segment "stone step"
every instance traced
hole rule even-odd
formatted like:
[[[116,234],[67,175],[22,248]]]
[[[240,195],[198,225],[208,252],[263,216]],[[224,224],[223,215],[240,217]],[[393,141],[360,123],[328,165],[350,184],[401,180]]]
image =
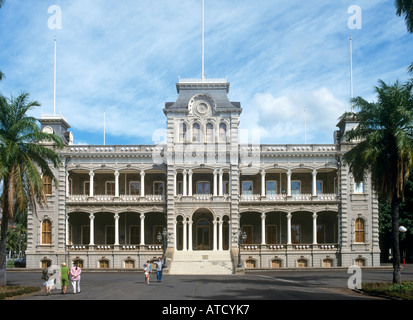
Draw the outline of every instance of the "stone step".
[[[233,265],[230,253],[229,251],[189,251],[185,252],[179,251],[174,253],[169,272],[171,274],[185,274],[189,275],[210,274],[233,274]]]

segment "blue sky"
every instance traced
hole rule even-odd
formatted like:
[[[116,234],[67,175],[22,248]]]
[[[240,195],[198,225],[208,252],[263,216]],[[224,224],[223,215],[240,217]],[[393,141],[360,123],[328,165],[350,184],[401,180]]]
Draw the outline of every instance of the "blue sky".
[[[32,112],[36,116],[53,113],[53,79],[54,37],[57,37],[57,113],[65,117],[71,126],[75,144],[103,144],[104,110],[106,110],[106,144],[153,144],[153,133],[166,128],[166,119],[163,110],[165,102],[176,100],[177,94],[175,85],[179,78],[201,77],[202,65],[201,60],[202,0],[196,0],[52,0],[21,1],[7,0],[0,10],[0,70],[7,76],[0,83],[0,92],[8,97],[24,91],[43,105]],[[407,68],[413,60],[413,35],[407,33],[404,19],[396,15],[393,0],[345,1],[205,0],[205,72],[207,78],[227,78],[231,85],[229,95],[230,101],[240,101],[244,111],[239,121],[242,132],[259,132],[261,143],[282,144],[308,143],[313,144],[333,143],[333,134],[340,115],[349,109],[350,87],[350,64],[349,35],[353,36],[353,54],[354,94],[371,101],[375,99],[374,88],[380,79],[387,83],[408,80]],[[54,4],[62,9],[62,30],[50,29],[48,23],[52,15],[47,11]],[[347,22],[352,15],[347,8],[356,4],[361,10],[361,29],[350,29]]]

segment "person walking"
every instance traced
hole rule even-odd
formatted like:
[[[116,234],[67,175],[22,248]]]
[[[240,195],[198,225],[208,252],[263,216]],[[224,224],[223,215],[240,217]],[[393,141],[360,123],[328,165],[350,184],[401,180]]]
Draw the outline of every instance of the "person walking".
[[[65,262],[62,263],[61,274],[61,287],[62,285],[61,292],[62,294],[66,294],[67,287],[69,282],[69,272],[70,272]]]
[[[158,257],[158,261],[155,262],[156,266],[157,280],[157,282],[162,282],[162,273],[163,265],[162,261],[160,257]]]
[[[147,260],[147,263],[144,265],[145,281],[148,283],[146,284],[150,284],[150,277],[152,270],[152,265],[150,261],[151,260]]]
[[[51,291],[53,287],[54,283],[54,279],[50,273],[49,270],[50,269],[46,267],[46,268],[42,270],[42,279],[44,280],[44,284],[46,291],[46,295],[51,295]]]
[[[79,293],[81,292],[80,287],[81,272],[81,268],[76,264],[70,269],[70,275],[71,281],[73,288],[73,292],[74,294]]]

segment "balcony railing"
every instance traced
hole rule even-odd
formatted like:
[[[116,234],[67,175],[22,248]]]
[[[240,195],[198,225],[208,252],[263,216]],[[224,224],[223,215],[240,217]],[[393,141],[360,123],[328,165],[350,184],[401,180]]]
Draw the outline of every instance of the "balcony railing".
[[[72,204],[85,203],[133,203],[137,202],[142,203],[165,203],[165,197],[162,195],[147,195],[143,197],[136,195],[120,195],[118,198],[113,195],[97,195],[90,197],[87,195],[69,195],[67,199],[67,204],[74,203]]]
[[[228,201],[230,198],[228,194],[227,194],[220,196],[215,196],[211,194],[196,194],[189,196],[177,195],[175,198],[176,201],[183,202],[204,202],[223,201]]]
[[[264,244],[266,245],[258,244],[248,244],[242,245],[242,249],[246,251],[260,251],[264,250],[277,251],[284,251],[288,250],[292,251],[315,250],[329,250],[334,251],[338,250],[338,246],[337,242],[332,244]]]
[[[308,194],[296,194],[289,196],[282,194],[274,194],[263,196],[259,194],[244,194],[240,195],[240,202],[266,202],[289,201],[294,201],[298,202],[303,201],[301,202],[308,201],[317,201],[321,202],[330,201],[338,201],[338,195],[334,194],[319,194],[315,196]]]
[[[119,245],[78,245],[70,244],[72,245],[67,245],[67,249],[70,251],[92,251],[90,250],[97,251],[158,251],[162,250],[162,246],[160,245],[127,245],[123,244]]]

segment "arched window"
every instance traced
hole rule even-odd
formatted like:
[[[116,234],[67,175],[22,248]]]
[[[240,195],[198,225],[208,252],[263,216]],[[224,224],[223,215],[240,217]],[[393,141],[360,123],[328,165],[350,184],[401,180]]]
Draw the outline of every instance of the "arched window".
[[[364,243],[365,241],[365,223],[363,219],[362,218],[358,218],[355,222],[355,242],[358,243]]]
[[[200,142],[201,140],[201,136],[200,125],[197,123],[196,122],[193,126],[193,142]]]
[[[219,141],[222,142],[226,142],[227,131],[227,127],[225,123],[221,123],[219,127]]]
[[[214,128],[212,124],[210,123],[209,122],[206,126],[206,142],[209,143],[213,143],[214,141]]]
[[[186,137],[187,127],[185,123],[181,123],[179,126],[179,142],[186,142]]]
[[[42,223],[42,244],[52,244],[52,224],[50,220],[44,220]]]

